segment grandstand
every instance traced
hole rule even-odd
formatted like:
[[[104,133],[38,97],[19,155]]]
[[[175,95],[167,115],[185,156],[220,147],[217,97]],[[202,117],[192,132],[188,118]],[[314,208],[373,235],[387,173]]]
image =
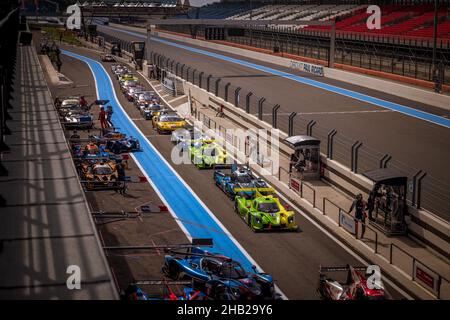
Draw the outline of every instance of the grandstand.
[[[434,25],[434,0],[397,0],[387,1],[344,0],[340,1],[332,0],[265,1],[261,0],[245,1],[224,0],[217,3],[208,4],[199,8],[192,8],[187,14],[189,18],[241,20],[326,21],[336,21],[335,63],[338,63],[430,81],[433,81],[433,69],[432,56]],[[324,63],[329,60],[330,37],[330,26],[320,26],[287,24],[289,25],[271,25],[243,28],[230,32],[231,27],[225,32],[217,32],[222,36],[218,40],[224,40],[241,45],[249,45],[283,54],[287,53],[314,59],[318,63]],[[443,84],[450,83],[450,0],[439,0],[436,59],[443,67]],[[366,23],[369,15],[366,8],[371,4],[380,4],[381,14],[381,29],[368,30]],[[164,29],[190,34],[191,29],[184,26],[165,26]],[[196,36],[205,37],[205,30],[199,27],[196,31]]]

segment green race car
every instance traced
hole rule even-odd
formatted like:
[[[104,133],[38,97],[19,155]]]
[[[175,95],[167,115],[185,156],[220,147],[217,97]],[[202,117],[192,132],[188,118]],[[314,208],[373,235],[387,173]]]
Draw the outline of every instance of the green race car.
[[[235,189],[236,193],[234,209],[247,223],[250,228],[254,231],[273,230],[286,230],[295,231],[298,227],[295,221],[294,212],[286,210],[281,204],[278,198],[273,195],[274,190],[271,188],[241,188],[239,189]],[[254,191],[255,197],[249,197],[249,191]]]
[[[217,165],[223,165],[227,164],[228,156],[226,151],[217,144],[213,142],[192,140],[189,148],[188,149],[189,155],[192,162],[195,165],[199,168],[211,168]]]

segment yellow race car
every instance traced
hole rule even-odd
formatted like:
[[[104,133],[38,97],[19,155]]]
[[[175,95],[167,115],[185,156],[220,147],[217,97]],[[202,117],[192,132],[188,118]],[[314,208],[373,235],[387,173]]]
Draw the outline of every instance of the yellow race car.
[[[135,76],[132,74],[125,74],[121,76],[119,76],[118,80],[120,81],[118,82],[133,81],[138,81],[139,79]]]
[[[158,112],[153,116],[152,121],[153,127],[156,129],[159,134],[171,132],[181,128],[184,128],[187,124],[185,119],[175,114],[165,113],[160,113]]]

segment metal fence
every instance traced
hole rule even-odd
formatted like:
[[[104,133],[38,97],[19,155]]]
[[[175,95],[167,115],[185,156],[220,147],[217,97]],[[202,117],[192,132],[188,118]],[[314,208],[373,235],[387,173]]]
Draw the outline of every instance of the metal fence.
[[[295,112],[288,111],[278,104],[256,95],[244,88],[237,87],[227,80],[219,77],[215,77],[202,71],[168,58],[156,52],[151,51],[148,57],[154,63],[165,68],[176,75],[231,103],[245,112],[252,115],[289,135],[306,134],[310,135],[321,140],[321,152],[331,159],[338,161],[355,173],[361,173],[368,170],[389,167],[394,169],[400,174],[408,177],[407,199],[409,204],[419,209],[425,209],[448,221],[450,220],[450,184],[426,173],[426,171],[411,167],[395,159],[390,155],[374,149],[369,146],[334,129],[322,125],[318,122],[297,116]]]
[[[396,36],[376,35],[337,31],[335,47],[335,63],[347,65],[429,81],[433,81],[432,49],[433,44],[430,38],[412,38]],[[227,36],[225,40],[233,43],[265,49],[276,52],[316,59],[324,63],[328,61],[330,46],[330,36],[329,31],[324,31],[305,29],[295,31],[281,28],[276,29],[258,26],[245,29],[243,35],[237,36]],[[450,84],[450,41],[440,39],[437,44],[437,60],[442,70],[440,76],[443,84]],[[166,29],[182,33],[187,33],[186,29],[179,26],[163,26]],[[200,28],[197,34],[198,38],[204,36],[204,30]]]

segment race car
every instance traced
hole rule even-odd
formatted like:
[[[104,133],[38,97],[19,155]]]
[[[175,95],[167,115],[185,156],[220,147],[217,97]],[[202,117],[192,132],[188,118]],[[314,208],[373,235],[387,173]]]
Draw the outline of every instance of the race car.
[[[112,65],[111,68],[112,72],[113,72],[117,79],[122,76],[130,73],[129,69],[126,66],[122,65]]]
[[[367,276],[371,276],[362,273],[361,271],[366,271],[368,267],[355,267],[348,265],[344,267],[319,267],[319,286],[317,291],[322,299],[327,300],[382,300],[386,299],[386,293],[380,279],[378,279],[371,284],[370,287],[367,281]],[[325,273],[329,273],[331,272],[347,272],[347,277],[346,282],[342,283],[327,277]]]
[[[226,151],[216,143],[204,140],[198,141],[193,140],[188,148],[188,153],[192,163],[199,168],[211,168],[217,165],[223,165],[227,164],[229,159]]]
[[[254,265],[252,272],[247,271],[240,263],[233,259],[216,253],[212,253],[198,247],[190,248],[186,255],[180,254],[181,258],[174,254],[165,256],[165,262],[162,270],[165,275],[174,280],[181,279],[185,277],[193,279],[195,288],[199,289],[212,299],[217,300],[248,300],[277,299],[279,297],[274,288],[274,282],[272,276],[257,271]]]
[[[118,77],[119,83],[122,83],[128,81],[136,81],[136,83],[139,79],[137,77],[130,73],[126,73],[124,74],[123,74]]]
[[[136,80],[127,80],[119,83],[120,87],[121,90],[124,95],[128,89],[132,87],[138,86],[139,84],[140,83]]]
[[[86,189],[90,190],[101,189],[115,189],[123,187],[123,183],[119,181],[118,174],[115,161],[104,161],[93,163],[86,161],[81,164],[81,177],[85,184]]]
[[[63,117],[63,123],[66,129],[91,129],[93,126],[94,122],[94,118],[92,114],[88,112],[81,110],[74,110],[67,112]]]
[[[216,185],[223,191],[232,199],[234,199],[236,195],[235,189],[242,189],[240,195],[249,198],[253,198],[255,195],[255,193],[258,189],[267,188],[269,187],[267,183],[262,179],[254,176],[249,168],[245,166],[238,167],[235,163],[231,167],[231,172],[227,174],[220,169],[215,170],[213,177]],[[242,191],[244,188],[247,191]]]
[[[152,103],[158,103],[158,101],[157,97],[153,91],[143,91],[136,97],[135,97],[134,101],[137,108],[141,105],[147,106],[148,105]]]
[[[116,131],[111,131],[101,136],[94,135],[89,137],[90,139],[98,145],[102,144],[106,145],[106,149],[116,154],[119,154],[125,152],[129,152],[136,151],[140,150],[140,144],[139,140],[131,136],[127,138],[126,134]]]
[[[160,135],[161,134],[171,132],[177,129],[178,129],[182,128],[186,126],[186,120],[183,118],[174,113],[161,114],[161,110],[160,109],[160,114],[153,117],[152,121],[154,125],[154,127]]]
[[[234,205],[234,209],[237,214],[246,221],[251,230],[255,231],[274,230],[285,230],[294,231],[298,229],[298,227],[295,221],[294,212],[286,210],[281,204],[279,199],[273,195],[275,191],[271,188],[235,188],[234,190],[236,193]],[[247,192],[254,192],[255,196],[252,198],[248,198]]]
[[[143,92],[146,89],[141,85],[137,85],[133,87],[128,87],[126,91],[125,89],[124,95],[127,100],[131,102],[135,101],[134,100],[135,94]]]
[[[141,108],[141,111],[140,111],[145,120],[152,120],[153,116],[163,108],[160,104],[153,103]]]
[[[172,282],[166,281],[162,282],[165,286],[164,291],[162,295],[154,295],[149,294],[136,284],[130,284],[127,288],[121,295],[121,300],[205,300],[208,298],[203,292],[194,289],[190,287],[183,287],[181,295],[177,295],[174,291],[169,285]],[[175,282],[177,285],[179,284]]]
[[[101,56],[101,61],[106,62],[114,62],[116,61],[114,57],[112,56],[114,55],[109,54],[105,54]]]
[[[84,147],[80,144],[74,144],[72,147],[72,152],[75,158],[82,159],[101,159],[110,158],[111,154],[107,151],[106,150],[106,146],[104,145],[97,145],[97,144],[93,142],[89,142],[89,143],[84,146]]]

